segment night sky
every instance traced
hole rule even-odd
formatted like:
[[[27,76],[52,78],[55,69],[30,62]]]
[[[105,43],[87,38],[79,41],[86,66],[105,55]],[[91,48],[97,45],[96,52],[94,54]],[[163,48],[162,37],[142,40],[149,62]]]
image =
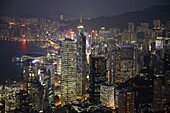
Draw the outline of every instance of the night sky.
[[[0,0],[0,13],[3,14],[21,14],[25,15],[34,14],[32,15],[41,14],[54,14],[58,15],[62,14],[67,17],[76,18],[80,17],[82,15],[87,18],[90,17],[90,18],[94,17],[103,16],[112,16],[120,14],[131,11],[141,10],[155,5],[166,5],[170,3],[170,0]]]

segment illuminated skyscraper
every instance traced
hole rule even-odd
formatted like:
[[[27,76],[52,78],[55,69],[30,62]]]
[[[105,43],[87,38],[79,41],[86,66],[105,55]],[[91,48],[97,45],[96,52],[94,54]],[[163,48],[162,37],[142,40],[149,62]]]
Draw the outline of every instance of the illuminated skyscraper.
[[[42,107],[43,103],[43,90],[44,92],[43,87],[38,80],[33,80],[31,83],[30,95],[32,99],[31,100],[31,104],[33,109],[37,111],[39,111],[43,109]]]
[[[47,68],[42,69],[42,74],[44,74],[44,78],[43,82],[44,90],[45,91],[44,94],[44,98],[47,97],[48,99],[49,104],[53,104],[54,102],[55,89],[54,85],[55,81],[53,80],[55,80],[54,75],[55,67],[53,65],[49,65],[47,66],[45,67]]]
[[[82,23],[83,19],[81,15],[80,22],[81,23],[77,26],[77,30],[78,36],[81,36],[80,32],[81,33],[85,34],[84,33],[84,27]]]
[[[161,21],[159,20],[153,20],[153,29],[155,30],[159,30],[161,27]]]
[[[119,45],[119,48],[113,52],[113,57],[114,55],[115,60],[113,60],[113,64],[114,62],[115,64],[113,68],[113,73],[110,74],[113,74],[114,78],[112,81],[114,80],[115,83],[122,83],[129,79],[130,78],[134,77],[136,74],[136,56],[135,56],[136,54],[134,46],[130,44],[127,44],[123,45]]]
[[[78,36],[77,45],[77,64],[78,78],[77,91],[77,95],[81,96],[85,94],[85,85],[87,76],[86,69],[87,62],[86,57],[86,36],[85,36],[81,33],[79,34],[81,34],[79,38]]]
[[[128,45],[120,45],[120,52],[121,60],[120,69],[121,73],[120,76],[121,74],[120,78],[121,76],[120,81],[123,82],[124,82],[130,78],[132,78],[134,75],[134,68],[135,70],[134,63],[134,57],[135,59],[134,52],[134,46],[130,44],[126,44]]]
[[[30,89],[31,81],[37,77],[38,72],[36,67],[33,61],[35,60],[31,59],[28,59],[24,64],[23,74],[24,82],[25,85],[24,86],[25,90],[29,93],[31,93],[29,91],[31,88]]]
[[[25,90],[21,90],[17,92],[16,93],[16,109],[20,110],[18,111],[24,111],[22,112],[28,113],[32,111],[32,107],[31,103],[32,105],[31,100],[32,98],[31,97]]]
[[[77,47],[75,41],[71,39],[67,39],[67,37],[62,43],[61,53],[62,57],[61,62],[61,99],[62,105],[70,103],[74,103],[76,101],[76,97],[77,93],[76,95],[77,79]]]
[[[111,108],[114,109],[115,108],[114,101],[115,101],[114,98],[114,86],[112,85],[100,85],[100,98],[101,104],[102,106],[106,106]]]
[[[161,111],[163,101],[162,100],[162,95],[163,97],[162,90],[162,80],[158,79],[160,78],[155,78],[154,81],[154,85],[153,98],[153,106],[154,112],[158,112]]]
[[[108,63],[107,61],[108,67],[108,75],[109,83],[110,85],[114,85],[115,83],[115,76],[120,76],[120,71],[117,70],[120,70],[120,57],[119,46],[118,48],[116,39],[110,38],[108,38],[107,46],[108,52],[107,58],[108,60],[107,59]]]
[[[170,72],[170,40],[167,40],[167,43],[164,50],[164,73],[166,73]]]
[[[118,102],[119,100],[119,106],[118,104],[119,108],[119,109],[118,113],[134,113],[135,111],[134,110],[135,106],[134,102],[135,100],[135,96],[134,92],[128,91],[123,91],[119,93]]]
[[[85,93],[85,88],[87,75],[86,70],[87,61],[86,56],[86,36],[84,34],[84,27],[82,23],[82,18],[81,16],[80,23],[77,27],[77,38],[78,36],[77,41],[77,70],[78,74],[77,89],[77,96],[81,96],[80,97],[84,95]]]
[[[91,102],[96,103],[98,103],[100,100],[100,85],[106,84],[107,80],[106,71],[106,61],[105,57],[101,56],[97,56],[95,57],[91,57],[90,60],[90,92]]]
[[[134,23],[128,23],[128,32],[134,32]]]

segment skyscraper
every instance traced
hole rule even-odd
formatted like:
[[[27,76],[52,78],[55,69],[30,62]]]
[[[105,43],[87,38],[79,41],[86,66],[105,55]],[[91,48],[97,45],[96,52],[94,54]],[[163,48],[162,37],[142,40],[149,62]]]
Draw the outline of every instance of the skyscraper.
[[[80,19],[80,23],[77,27],[77,70],[78,74],[77,89],[77,96],[81,96],[80,97],[84,95],[85,93],[85,88],[87,75],[86,70],[87,63],[86,54],[86,36],[84,34],[84,27],[82,23],[83,19],[82,20],[82,15]]]
[[[108,67],[108,77],[109,83],[110,85],[114,85],[115,83],[115,76],[120,76],[120,72],[117,70],[120,70],[120,56],[119,47],[117,47],[117,43],[116,39],[110,38],[108,38],[107,46],[108,52],[107,58],[108,60],[107,59],[108,63],[107,61]]]
[[[77,70],[77,47],[75,41],[71,39],[66,38],[62,43],[61,53],[62,57],[61,62],[61,74],[62,72],[61,77],[61,101],[62,105],[70,103],[74,103],[76,101],[76,97],[77,93],[76,95],[77,81],[77,72],[76,74]]]
[[[81,96],[85,94],[85,85],[87,76],[86,69],[87,62],[86,57],[86,36],[84,36],[81,32],[79,38],[78,36],[77,45],[77,65],[78,77],[77,92],[78,95]]]
[[[121,74],[120,78],[120,82],[124,82],[130,78],[132,78],[134,75],[134,68],[135,70],[134,61],[134,57],[135,59],[134,52],[134,46],[130,44],[126,44],[128,45],[120,45],[120,57],[121,55],[120,68],[121,73],[120,76]]]
[[[100,98],[101,104],[102,106],[106,106],[111,108],[114,109],[115,108],[114,101],[115,101],[114,98],[115,94],[114,96],[114,86],[112,85],[100,85]]]
[[[106,84],[107,80],[106,73],[106,61],[105,57],[101,56],[94,56],[96,57],[91,57],[90,60],[90,92],[91,102],[96,103],[100,101],[100,85]]]
[[[84,33],[84,27],[82,23],[83,19],[81,15],[80,22],[81,23],[77,26],[77,30],[78,36],[81,36],[80,32],[81,33],[85,34]]]
[[[25,90],[29,93],[31,92],[29,92],[30,90],[31,81],[37,77],[37,69],[34,63],[33,64],[33,59],[27,59],[29,60],[25,61],[24,65],[23,74],[24,82],[24,86]]]
[[[154,112],[160,112],[162,108],[162,102],[163,104],[162,98],[163,94],[162,96],[162,80],[159,78],[155,78],[154,81],[154,85],[153,98],[153,106]]]
[[[134,102],[135,96],[134,92],[128,91],[123,91],[119,93],[119,98],[118,96],[119,103],[118,107],[119,105],[119,109],[118,113],[134,113],[135,112],[134,109],[134,104],[135,106]]]

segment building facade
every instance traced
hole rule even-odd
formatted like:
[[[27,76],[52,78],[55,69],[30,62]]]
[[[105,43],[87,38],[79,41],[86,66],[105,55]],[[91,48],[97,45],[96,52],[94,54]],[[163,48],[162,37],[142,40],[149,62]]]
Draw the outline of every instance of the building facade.
[[[62,105],[64,105],[70,103],[74,103],[76,101],[76,97],[77,93],[76,94],[77,86],[77,47],[75,41],[71,39],[67,39],[66,37],[65,41],[62,42],[61,55],[62,53],[61,66],[61,101]]]

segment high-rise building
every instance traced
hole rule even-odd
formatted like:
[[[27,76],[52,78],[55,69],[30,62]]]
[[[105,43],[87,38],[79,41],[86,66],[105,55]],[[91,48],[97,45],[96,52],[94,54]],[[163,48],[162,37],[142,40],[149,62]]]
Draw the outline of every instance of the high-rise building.
[[[78,36],[82,36],[81,35],[80,33],[84,34],[84,27],[82,23],[83,19],[81,15],[80,22],[81,23],[77,26],[77,30]]]
[[[12,83],[8,82],[6,82],[6,83],[3,87],[3,93],[4,97],[1,98],[4,99],[5,105],[5,112],[8,112],[16,109],[16,92],[21,89],[20,85],[22,84],[16,83],[16,81]]]
[[[55,84],[55,80],[54,76],[55,78],[54,70],[55,72],[55,67],[52,65],[48,65],[50,66],[46,66],[46,71],[45,75],[46,73],[45,78],[45,87],[44,85],[46,92],[49,102],[49,104],[54,104],[54,98],[55,94],[54,96],[55,91],[54,82]]]
[[[135,103],[134,105],[135,99],[135,93],[130,91],[123,91],[119,93],[118,100],[118,104],[119,102],[118,107],[119,107],[118,110],[119,108],[118,113],[135,113],[134,109],[135,111]]]
[[[132,44],[130,43],[135,43],[136,41],[136,34],[134,30],[134,23],[129,23],[128,25],[128,29],[127,33],[126,38],[127,39],[125,43]]]
[[[106,72],[107,74],[106,67],[106,61],[105,57],[101,56],[97,56],[93,57],[90,57],[90,79],[89,77],[90,82],[89,93],[90,91],[91,102],[96,103],[100,101],[100,85],[105,84],[107,83],[107,79]]]
[[[154,79],[154,86],[153,99],[153,106],[154,112],[161,112],[162,106],[162,80],[158,79],[160,78],[155,78],[157,79]]]
[[[85,85],[87,81],[86,78],[87,80],[86,66],[87,66],[86,51],[86,36],[85,36],[81,33],[80,32],[81,36],[79,38],[78,36],[77,45],[77,69],[78,75],[77,90],[77,95],[81,96],[85,94]]]
[[[130,23],[129,21],[128,26],[128,32],[134,32],[134,23]]]
[[[108,60],[107,60],[108,76],[109,83],[110,85],[114,85],[115,83],[115,76],[119,76],[119,73],[121,73],[117,70],[120,70],[120,56],[119,47],[117,47],[117,40],[112,38],[108,38],[107,44],[108,56],[107,54],[108,59],[107,57]]]
[[[34,110],[39,111],[43,109],[43,90],[44,92],[43,87],[39,81],[35,79],[36,80],[32,80],[31,85],[30,93],[31,99],[31,103],[33,111]]]
[[[67,38],[62,42],[61,53],[62,51],[61,55],[62,59],[61,60],[61,101],[62,105],[64,105],[70,103],[74,103],[76,100],[77,92],[76,94],[77,84],[77,47],[75,41],[71,39],[67,39]]]
[[[114,98],[114,86],[112,85],[100,85],[100,97],[101,105],[104,106],[109,107],[113,109],[115,108],[114,101],[115,101]]]
[[[121,42],[125,44],[135,44],[136,42],[136,33],[131,31],[124,30],[124,33],[123,31]]]
[[[31,90],[30,85],[31,81],[35,79],[37,77],[38,71],[33,61],[33,59],[29,59],[25,62],[24,63],[23,75],[24,81],[24,86],[25,90],[29,93],[30,88]]]
[[[170,46],[167,45],[164,50],[164,73],[170,72]],[[170,42],[170,41],[169,40],[169,42]]]
[[[159,20],[153,20],[153,28],[154,30],[158,30],[161,29],[161,21]]]
[[[33,112],[32,111],[31,99],[32,99],[30,95],[24,90],[19,90],[21,91],[16,92],[16,110],[21,111],[27,113]]]
[[[127,45],[120,45],[120,57],[121,55],[120,59],[121,57],[120,61],[121,59],[120,64],[120,69],[121,73],[119,77],[117,75],[116,78],[118,77],[118,78],[120,82],[124,82],[130,78],[131,78],[133,77],[135,73],[134,72],[135,68],[134,64],[135,58],[134,50],[134,46],[130,44],[125,44]]]

